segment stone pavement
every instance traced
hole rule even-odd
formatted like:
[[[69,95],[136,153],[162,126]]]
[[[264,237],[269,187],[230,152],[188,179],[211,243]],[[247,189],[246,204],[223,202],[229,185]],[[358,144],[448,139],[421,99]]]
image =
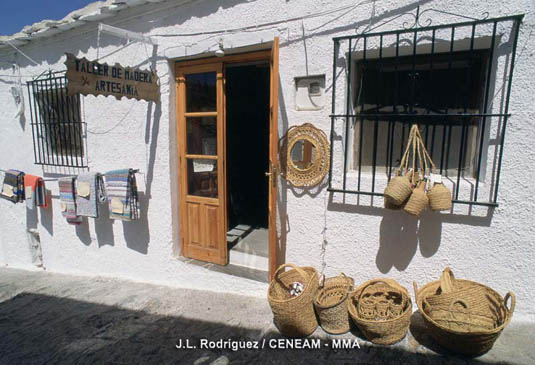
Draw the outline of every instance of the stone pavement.
[[[0,364],[98,363],[121,364],[145,363],[171,364],[175,363],[196,364],[364,364],[388,363],[397,364],[433,364],[498,363],[535,364],[533,325],[513,322],[502,334],[490,352],[476,359],[463,358],[444,353],[425,334],[419,313],[413,315],[410,332],[403,341],[393,346],[375,346],[363,340],[357,331],[341,336],[331,336],[319,329],[310,337],[320,344],[320,349],[291,349],[269,348],[278,345],[277,339],[282,339],[273,325],[271,312],[266,299],[173,288],[100,277],[94,278],[0,268]],[[333,350],[331,345],[336,338],[356,339],[360,348]],[[248,345],[264,345],[264,349],[239,349],[233,352],[232,344]],[[201,342],[213,348],[201,348]],[[186,345],[198,347],[189,350]]]

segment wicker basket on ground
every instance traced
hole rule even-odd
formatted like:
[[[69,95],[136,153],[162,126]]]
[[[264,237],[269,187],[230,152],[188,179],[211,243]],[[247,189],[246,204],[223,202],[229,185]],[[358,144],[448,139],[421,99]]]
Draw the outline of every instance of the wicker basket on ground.
[[[349,294],[353,289],[354,280],[342,273],[339,276],[325,279],[322,286],[319,290],[314,302],[315,309],[318,315],[321,327],[327,332],[333,334],[342,334],[348,332],[350,329],[349,316],[347,306],[347,301]]]
[[[515,296],[511,291],[503,298],[494,290],[484,285],[469,280],[455,279],[451,270],[446,267],[440,280],[429,283],[418,289],[416,282],[414,284],[415,297],[422,316],[432,336],[438,344],[451,351],[470,356],[479,356],[489,351],[505,327],[511,320],[515,305]],[[506,306],[510,299],[510,307]]]
[[[408,330],[412,311],[412,305],[409,293],[406,289],[394,280],[390,279],[374,279],[368,281],[361,285],[354,291],[350,295],[348,302],[348,310],[351,317],[354,322],[366,338],[373,343],[378,344],[389,345],[398,342],[404,338]]]
[[[274,322],[283,336],[291,337],[304,337],[309,335],[317,328],[318,324],[315,313],[313,302],[319,287],[319,278],[318,273],[314,267],[300,267],[290,264],[284,264],[277,269],[271,282],[268,288],[268,300],[274,316]],[[300,293],[292,292],[294,288],[299,288]],[[283,270],[288,267],[288,271]]]

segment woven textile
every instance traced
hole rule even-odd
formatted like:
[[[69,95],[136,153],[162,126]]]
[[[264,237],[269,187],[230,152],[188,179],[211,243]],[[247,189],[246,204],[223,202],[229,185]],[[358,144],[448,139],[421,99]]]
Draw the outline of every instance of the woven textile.
[[[98,173],[88,173],[79,175],[76,181],[76,213],[81,216],[85,216],[89,217],[98,218],[99,214],[99,202],[104,202],[106,199],[104,192],[104,188],[103,184],[102,175]]]
[[[1,197],[14,203],[22,202],[24,199],[24,173],[20,171],[16,170],[8,170],[5,174],[3,183],[1,187],[1,191],[0,196]]]
[[[33,210],[35,206],[38,206],[46,208],[47,207],[46,194],[46,190],[45,186],[44,181],[41,177],[28,174],[27,173],[24,177],[25,198],[26,206],[29,210]]]
[[[75,183],[75,177],[65,177],[58,180],[59,186],[60,195],[60,199],[62,214],[67,220],[68,224],[79,225],[82,221],[82,217],[77,216],[75,194],[76,196]]]
[[[110,218],[129,221],[139,219],[140,213],[137,189],[136,181],[134,171],[133,169],[109,170],[105,175],[105,187],[109,204]]]

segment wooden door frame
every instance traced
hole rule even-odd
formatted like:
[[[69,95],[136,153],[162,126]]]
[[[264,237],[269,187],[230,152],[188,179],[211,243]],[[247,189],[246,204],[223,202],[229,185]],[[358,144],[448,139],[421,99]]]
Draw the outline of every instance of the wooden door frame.
[[[177,148],[178,156],[181,157],[180,144],[181,131],[178,125],[179,119],[179,107],[185,107],[178,98],[179,93],[178,90],[180,83],[178,77],[180,69],[193,66],[199,66],[217,63],[221,63],[223,68],[223,75],[227,64],[252,62],[257,61],[265,61],[270,62],[272,59],[272,49],[256,51],[245,53],[227,55],[223,57],[212,57],[190,60],[179,61],[175,62],[177,109],[176,113],[177,117]],[[268,228],[270,231],[274,231],[275,235],[269,234],[268,250],[269,254],[269,278],[272,278],[278,262],[277,236],[276,221],[277,199],[274,200],[273,213],[275,217],[272,222],[273,226]],[[183,256],[184,222],[182,215],[182,207],[183,203],[179,201],[178,205],[180,228],[180,238],[179,242],[180,248],[180,255]],[[270,161],[274,156],[278,156],[278,127],[273,131],[277,136],[275,143],[272,137],[269,143]],[[223,93],[223,106],[224,130],[226,133],[226,110],[225,93]],[[278,90],[272,90],[272,85],[270,85],[270,96],[274,98],[278,108]],[[278,174],[278,162],[275,158],[275,176],[270,177],[275,180],[275,186],[277,186]],[[225,221],[228,222],[228,213],[226,210],[227,205],[225,202]],[[278,110],[274,110],[272,117],[278,118]],[[226,171],[226,147],[224,153],[224,167]],[[273,76],[278,78],[278,66],[276,76],[270,74],[270,81]],[[180,158],[178,159],[178,170],[180,174]],[[183,186],[179,175],[179,184]],[[186,187],[180,186],[178,191]],[[225,199],[227,199],[226,188],[225,190]],[[270,124],[270,132],[272,127]],[[272,188],[270,183],[270,190]]]

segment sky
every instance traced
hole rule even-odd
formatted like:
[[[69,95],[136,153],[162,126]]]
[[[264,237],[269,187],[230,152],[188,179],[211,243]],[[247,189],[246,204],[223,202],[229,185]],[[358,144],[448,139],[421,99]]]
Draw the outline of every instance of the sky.
[[[45,19],[56,20],[61,19],[74,10],[79,9],[96,0],[0,0],[0,35],[10,35],[19,32],[23,27],[40,21]]]

